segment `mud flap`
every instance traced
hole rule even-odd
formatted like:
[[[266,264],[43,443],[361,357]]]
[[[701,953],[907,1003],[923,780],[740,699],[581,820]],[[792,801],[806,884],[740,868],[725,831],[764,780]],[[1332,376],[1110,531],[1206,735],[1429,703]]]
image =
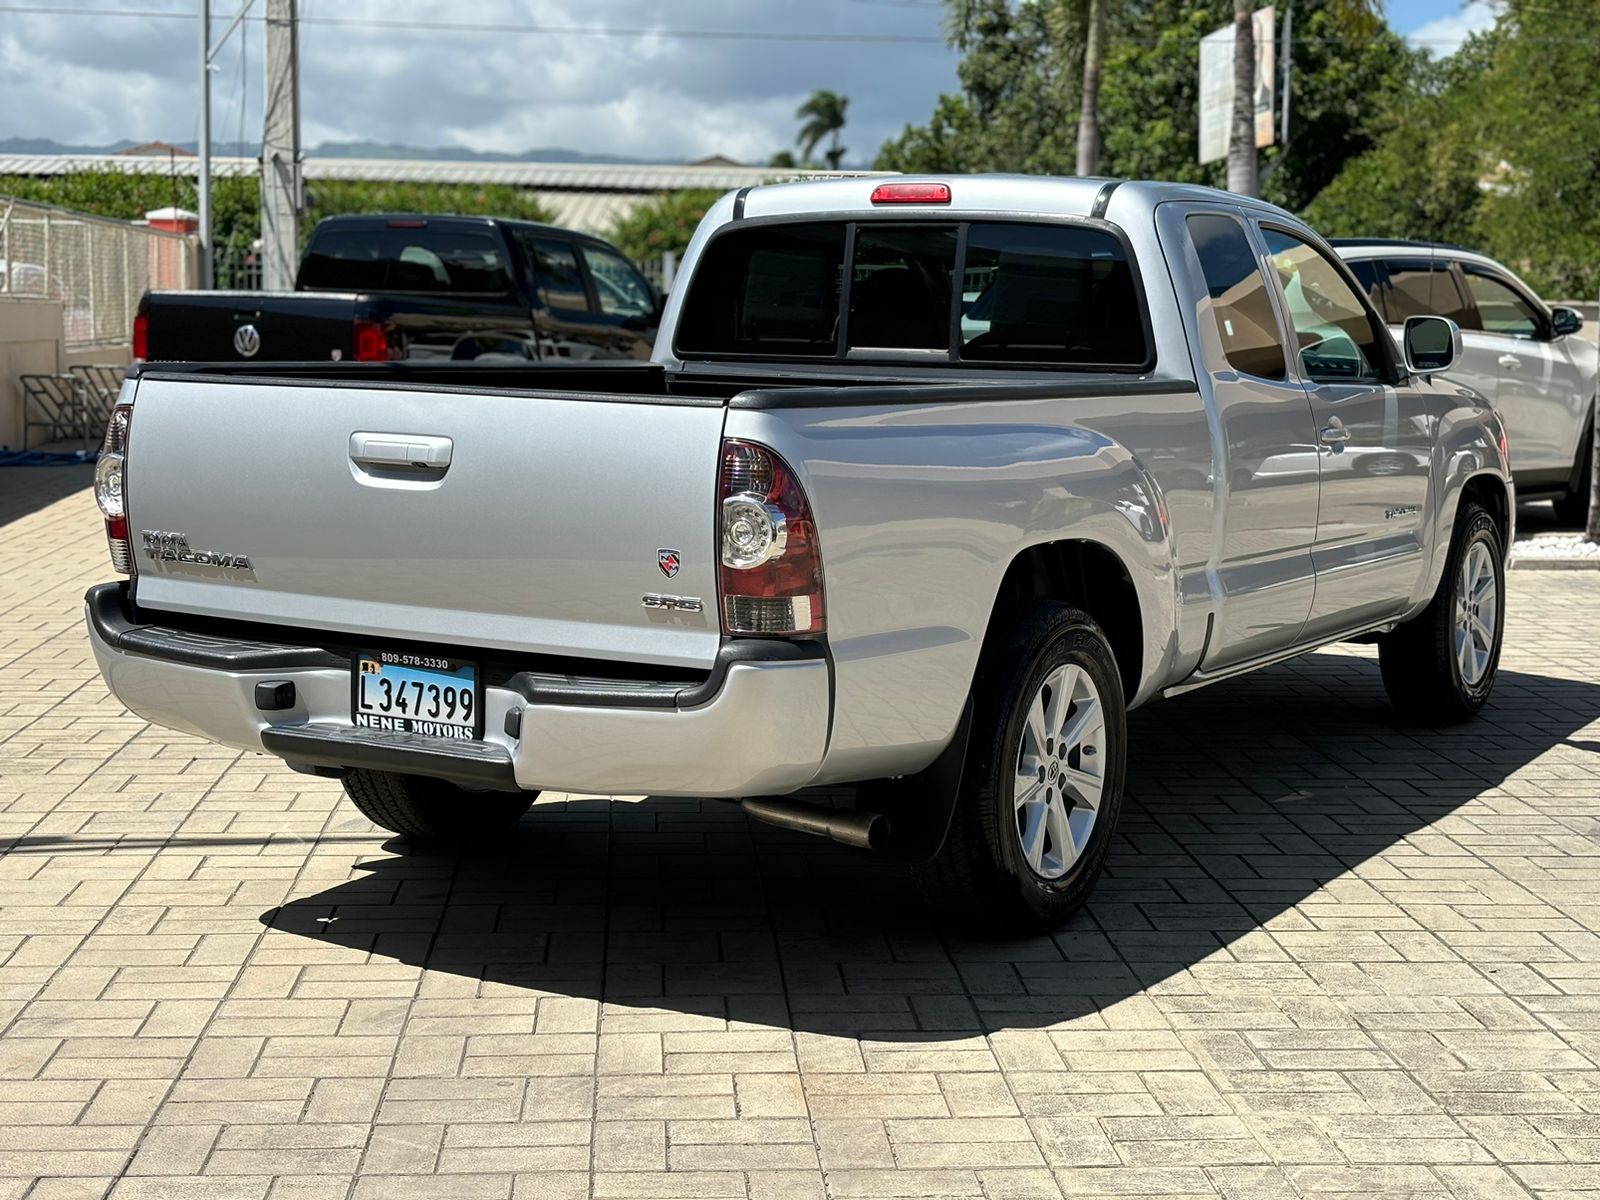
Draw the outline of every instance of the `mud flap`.
[[[915,866],[930,861],[938,854],[946,840],[959,798],[973,719],[973,701],[969,695],[951,742],[936,760],[918,774],[872,784],[869,797],[862,795],[862,805],[887,817],[891,828],[883,848],[873,851],[874,856]]]

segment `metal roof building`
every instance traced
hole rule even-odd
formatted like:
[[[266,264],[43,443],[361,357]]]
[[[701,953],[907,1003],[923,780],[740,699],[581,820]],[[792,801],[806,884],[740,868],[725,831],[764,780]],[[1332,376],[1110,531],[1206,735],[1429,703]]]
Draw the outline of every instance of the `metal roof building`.
[[[693,189],[728,190],[777,180],[833,175],[837,173],[712,164],[701,165],[625,164],[412,159],[375,159],[307,156],[302,173],[309,186],[320,180],[505,185],[529,190],[556,213],[556,223],[593,232],[604,232],[617,217],[660,192]],[[117,171],[132,174],[195,176],[199,160],[193,156],[69,155],[0,155],[0,175],[50,176],[85,171]],[[213,177],[259,174],[259,161],[251,157],[212,157]]]

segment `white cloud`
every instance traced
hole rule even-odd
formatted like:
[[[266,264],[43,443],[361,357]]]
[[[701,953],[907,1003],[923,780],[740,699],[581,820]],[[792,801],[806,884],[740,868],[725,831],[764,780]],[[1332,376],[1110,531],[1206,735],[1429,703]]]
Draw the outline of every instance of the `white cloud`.
[[[302,0],[302,120],[305,142],[358,140],[513,152],[550,146],[652,159],[682,159],[717,153],[754,162],[794,143],[794,109],[813,88],[828,87],[851,97],[848,161],[869,162],[881,141],[931,114],[938,92],[954,89],[956,56],[942,45],[853,42],[749,41],[522,32],[529,27],[817,32],[938,37],[940,9],[822,0],[800,5],[770,0],[416,0]],[[7,18],[0,32],[0,136],[47,137],[74,144],[131,139],[192,140],[196,126],[194,21],[95,17],[65,13]],[[262,26],[249,23],[246,73],[238,71],[244,42],[236,32],[214,74],[213,136],[220,140],[237,137],[243,100],[245,139],[260,138]],[[403,20],[507,25],[502,32],[421,31],[394,27]],[[139,8],[193,12],[193,0],[142,0]],[[214,0],[217,34],[236,4]],[[359,27],[315,23],[318,17],[371,21]]]
[[[1498,15],[1493,0],[1469,0],[1458,13],[1430,21],[1409,32],[1405,39],[1415,47],[1431,51],[1437,57],[1445,57],[1455,53],[1469,35],[1492,28]]]

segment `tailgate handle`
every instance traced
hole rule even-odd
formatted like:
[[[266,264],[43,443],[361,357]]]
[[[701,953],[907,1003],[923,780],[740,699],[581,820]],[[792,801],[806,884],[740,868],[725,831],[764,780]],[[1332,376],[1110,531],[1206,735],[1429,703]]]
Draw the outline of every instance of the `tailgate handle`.
[[[403,470],[442,472],[450,466],[454,444],[449,437],[375,432],[355,432],[350,437],[350,459],[358,465]]]

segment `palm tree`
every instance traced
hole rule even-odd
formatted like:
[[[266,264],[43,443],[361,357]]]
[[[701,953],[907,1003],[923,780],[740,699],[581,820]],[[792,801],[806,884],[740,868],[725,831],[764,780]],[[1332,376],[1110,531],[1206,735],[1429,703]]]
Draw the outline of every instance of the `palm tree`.
[[[1255,136],[1255,103],[1254,96],[1256,61],[1253,19],[1253,0],[1234,0],[1234,82],[1230,138],[1227,162],[1227,187],[1230,192],[1254,196],[1258,190],[1258,159]]]
[[[830,139],[829,149],[824,154],[831,169],[838,170],[846,150],[839,142],[839,133],[845,125],[849,99],[830,90],[818,89],[797,109],[796,117],[803,122],[797,138],[802,158],[810,162],[817,146],[825,139]]]
[[[1227,162],[1227,187],[1229,191],[1249,195],[1257,194],[1259,181],[1258,158],[1255,143],[1255,116],[1256,52],[1253,22],[1253,0],[1234,0],[1234,82],[1230,138]],[[1327,0],[1323,7],[1333,18],[1340,31],[1351,39],[1369,35],[1382,19],[1384,0]],[[1292,0],[1288,0],[1278,11],[1285,12]]]
[[[1101,139],[1099,120],[1099,94],[1104,45],[1105,0],[1089,0],[1082,83],[1081,110],[1077,144],[1076,174],[1081,177],[1098,175],[1100,169]]]

